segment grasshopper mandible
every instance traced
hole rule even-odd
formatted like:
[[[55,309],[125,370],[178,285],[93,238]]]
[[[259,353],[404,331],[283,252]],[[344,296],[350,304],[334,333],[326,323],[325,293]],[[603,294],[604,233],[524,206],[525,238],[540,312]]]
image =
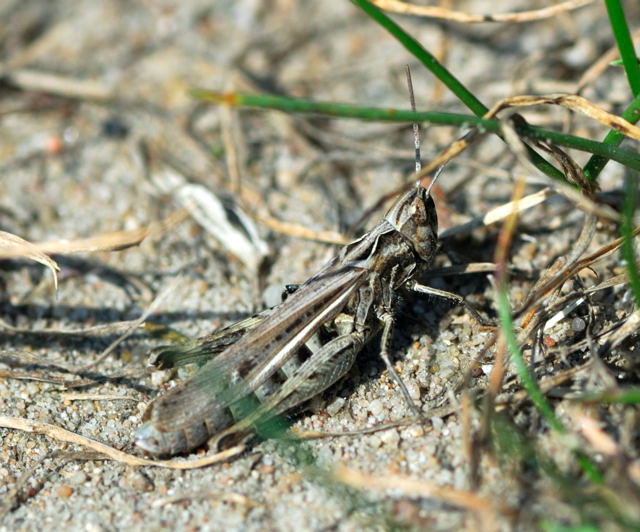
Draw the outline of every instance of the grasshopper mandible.
[[[325,390],[346,374],[364,345],[382,328],[381,356],[410,405],[416,410],[404,385],[395,371],[388,355],[393,323],[393,312],[398,292],[408,289],[448,297],[446,293],[418,284],[415,279],[432,265],[437,245],[437,215],[430,191],[419,182],[392,206],[381,222],[361,238],[346,246],[316,274],[300,286],[277,306],[253,317],[189,343],[168,348],[156,357],[156,365],[179,364],[208,360],[194,376],[151,403],[143,416],[145,422],[136,432],[136,445],[153,455],[170,455],[187,452],[213,438],[217,444],[224,438],[249,434],[258,415],[276,416],[292,409]],[[261,404],[252,415],[242,408],[248,398]]]

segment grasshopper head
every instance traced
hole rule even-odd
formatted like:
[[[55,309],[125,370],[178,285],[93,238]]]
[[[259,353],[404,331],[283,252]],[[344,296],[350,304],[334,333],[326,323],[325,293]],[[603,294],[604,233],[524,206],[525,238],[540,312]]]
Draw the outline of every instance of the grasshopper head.
[[[406,193],[388,212],[385,218],[389,223],[409,241],[420,258],[430,265],[436,253],[438,224],[435,205],[430,195],[424,187],[418,184],[415,188]]]

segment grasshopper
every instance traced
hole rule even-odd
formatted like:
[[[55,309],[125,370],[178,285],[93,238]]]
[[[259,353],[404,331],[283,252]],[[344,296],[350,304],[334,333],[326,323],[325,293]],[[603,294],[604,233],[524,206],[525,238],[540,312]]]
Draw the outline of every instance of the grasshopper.
[[[416,279],[432,265],[437,249],[437,215],[430,191],[419,182],[401,197],[371,231],[345,247],[317,273],[290,293],[278,306],[184,345],[161,348],[153,357],[152,364],[162,368],[191,363],[203,364],[194,376],[152,402],[143,415],[144,424],[136,431],[135,444],[152,455],[170,455],[188,452],[211,439],[213,447],[219,447],[223,440],[248,436],[260,422],[292,410],[331,386],[347,373],[365,344],[382,329],[381,357],[416,416],[421,415],[389,359],[389,349],[394,320],[394,308],[400,292],[410,290],[446,298],[467,305],[461,297],[419,284]],[[416,171],[420,170],[418,127],[414,126],[416,154]],[[416,109],[409,74],[407,69],[412,108]],[[258,406],[247,408],[248,402]]]
[[[398,294],[403,291],[416,291],[465,303],[460,296],[419,284],[415,279],[431,267],[437,249],[437,215],[430,191],[419,182],[392,206],[380,223],[359,239],[347,245],[315,275],[294,290],[277,306],[199,339],[180,345],[160,349],[153,358],[152,365],[167,367],[206,361],[193,377],[153,401],[144,413],[144,424],[136,431],[135,444],[152,455],[171,455],[188,452],[210,440],[215,447],[225,438],[249,435],[260,418],[277,416],[291,410],[327,389],[346,374],[364,345],[382,329],[381,356],[413,411],[419,413],[390,361],[389,348],[394,319],[393,313]],[[259,406],[247,411],[246,404],[249,399]]]

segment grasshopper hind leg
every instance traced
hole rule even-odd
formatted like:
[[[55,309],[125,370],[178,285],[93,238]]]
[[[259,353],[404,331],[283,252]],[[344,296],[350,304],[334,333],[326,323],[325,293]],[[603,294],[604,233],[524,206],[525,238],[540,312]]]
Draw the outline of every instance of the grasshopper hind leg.
[[[276,416],[281,415],[299,406],[308,400],[319,394],[345,376],[352,366],[358,353],[362,349],[365,339],[361,332],[352,332],[337,337],[325,344],[308,359],[293,371],[277,392],[267,399],[255,411],[220,434],[211,443],[211,447],[218,449],[224,448],[231,437],[235,439],[240,435],[245,435]]]

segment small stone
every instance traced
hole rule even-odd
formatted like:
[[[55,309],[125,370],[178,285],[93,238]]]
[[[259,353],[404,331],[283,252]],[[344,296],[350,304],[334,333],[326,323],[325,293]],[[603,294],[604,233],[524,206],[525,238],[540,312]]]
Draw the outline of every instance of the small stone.
[[[374,416],[377,417],[381,415],[383,411],[383,405],[381,401],[377,399],[376,399],[372,401],[371,401],[368,407],[369,412]]]
[[[585,320],[581,318],[577,317],[572,320],[571,325],[572,330],[576,332],[580,332],[584,330],[585,330],[586,326]]]
[[[139,470],[135,470],[130,473],[127,478],[127,482],[130,487],[134,490],[140,492],[149,492],[154,490],[155,488],[153,481],[146,475]]]
[[[153,386],[158,387],[167,381],[171,373],[170,369],[165,371],[154,371],[151,375],[151,381]]]
[[[416,401],[416,402],[420,400],[421,394],[420,387],[415,379],[407,379],[403,381],[412,400]]]
[[[87,481],[87,477],[85,473],[81,471],[76,471],[69,477],[69,481],[73,484],[78,485],[82,484]]]
[[[334,416],[341,410],[346,402],[344,398],[338,397],[330,404],[326,407],[326,410],[329,415],[333,417]]]
[[[550,336],[545,336],[543,339],[543,344],[548,347],[554,347],[557,343],[557,341],[553,338]]]
[[[74,492],[73,488],[67,485],[62,485],[57,488],[56,492],[59,498],[67,498],[71,496]]]
[[[422,437],[424,434],[424,429],[420,426],[414,426],[406,429],[403,434],[405,439],[416,439]]]
[[[385,446],[391,448],[397,448],[399,444],[400,440],[400,436],[397,430],[387,430],[380,433],[379,437]]]

